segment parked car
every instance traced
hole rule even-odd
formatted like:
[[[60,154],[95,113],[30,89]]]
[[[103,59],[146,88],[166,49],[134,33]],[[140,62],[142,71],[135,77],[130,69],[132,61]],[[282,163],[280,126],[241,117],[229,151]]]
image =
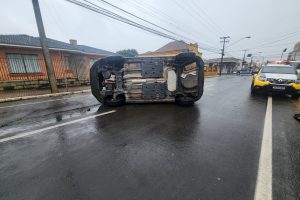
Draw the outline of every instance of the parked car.
[[[300,80],[298,79],[296,69],[292,66],[288,65],[276,64],[269,64],[271,65],[264,66],[258,73],[253,76],[251,87],[251,92],[252,94],[256,93],[260,91],[263,92],[274,93],[276,92],[283,93],[291,95],[296,98],[300,98]]]
[[[94,95],[99,102],[109,106],[119,106],[128,103],[162,102],[175,102],[181,105],[191,105],[196,101],[200,99],[203,93],[204,77],[204,61],[193,53],[182,53],[176,56],[148,57],[138,57],[126,58],[119,56],[113,56],[101,59],[94,63],[90,70],[90,77],[92,94]]]

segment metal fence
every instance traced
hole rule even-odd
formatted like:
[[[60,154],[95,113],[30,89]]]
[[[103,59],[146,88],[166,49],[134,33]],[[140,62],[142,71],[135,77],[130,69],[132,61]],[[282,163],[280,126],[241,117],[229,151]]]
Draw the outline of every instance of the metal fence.
[[[47,80],[48,77],[44,59],[40,59],[33,55],[27,55],[11,54],[4,58],[0,56],[0,81],[26,80]],[[56,78],[58,79],[69,78],[74,78],[78,80],[89,80],[89,71],[90,65],[89,61],[84,59],[68,58],[59,58],[57,59],[52,59],[52,62]]]
[[[0,57],[0,99],[7,98],[40,94],[46,94],[50,92],[47,72],[44,59],[34,55],[10,54],[6,54],[6,57]],[[60,92],[81,90],[89,88],[89,73],[90,65],[92,64],[90,60],[83,57],[65,57],[52,58],[52,62],[56,79]]]

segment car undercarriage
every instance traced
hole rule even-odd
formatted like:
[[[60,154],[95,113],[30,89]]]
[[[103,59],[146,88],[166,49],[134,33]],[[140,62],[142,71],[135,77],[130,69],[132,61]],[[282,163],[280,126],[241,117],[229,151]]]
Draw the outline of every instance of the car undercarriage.
[[[199,100],[203,93],[204,77],[204,71],[203,73],[204,64],[201,58],[192,53],[182,53],[176,56],[150,57],[140,57],[126,58],[119,56],[113,56],[101,59],[94,63],[90,71],[90,76],[92,93],[96,97],[98,101],[106,105],[113,106],[118,106],[127,103],[167,102],[175,102],[182,105],[192,105],[195,101]]]

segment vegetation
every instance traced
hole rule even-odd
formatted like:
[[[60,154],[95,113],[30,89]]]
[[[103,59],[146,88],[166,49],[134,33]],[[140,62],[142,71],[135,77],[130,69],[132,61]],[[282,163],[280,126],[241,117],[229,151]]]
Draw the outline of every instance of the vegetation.
[[[123,50],[117,51],[116,53],[121,55],[125,57],[135,57],[139,54],[138,53],[136,49],[125,49]]]

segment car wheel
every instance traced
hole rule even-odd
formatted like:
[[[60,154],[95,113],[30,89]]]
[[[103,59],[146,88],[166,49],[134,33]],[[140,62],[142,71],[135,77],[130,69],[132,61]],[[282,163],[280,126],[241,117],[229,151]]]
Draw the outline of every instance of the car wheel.
[[[101,89],[102,90],[101,86],[102,86],[103,79],[102,75],[98,73],[98,67],[96,64],[92,66],[90,70],[90,81],[91,89],[92,93],[95,97],[100,103],[104,103],[104,99],[103,98],[100,94]]]
[[[254,83],[252,81],[251,88],[251,94],[256,94],[256,91],[254,87]]]
[[[300,95],[296,94],[292,94],[292,98],[298,99],[299,97],[300,99]]]
[[[124,105],[126,100],[125,101],[125,96],[122,94],[118,94],[120,95],[117,95],[115,99],[111,96],[107,96],[104,100],[104,105],[110,106],[112,107],[116,107]]]
[[[294,116],[294,120],[295,119],[300,122],[300,114],[295,114]]]
[[[182,106],[191,106],[193,105],[195,101],[194,98],[190,97],[179,96],[181,97],[176,97],[175,99],[175,103]]]

